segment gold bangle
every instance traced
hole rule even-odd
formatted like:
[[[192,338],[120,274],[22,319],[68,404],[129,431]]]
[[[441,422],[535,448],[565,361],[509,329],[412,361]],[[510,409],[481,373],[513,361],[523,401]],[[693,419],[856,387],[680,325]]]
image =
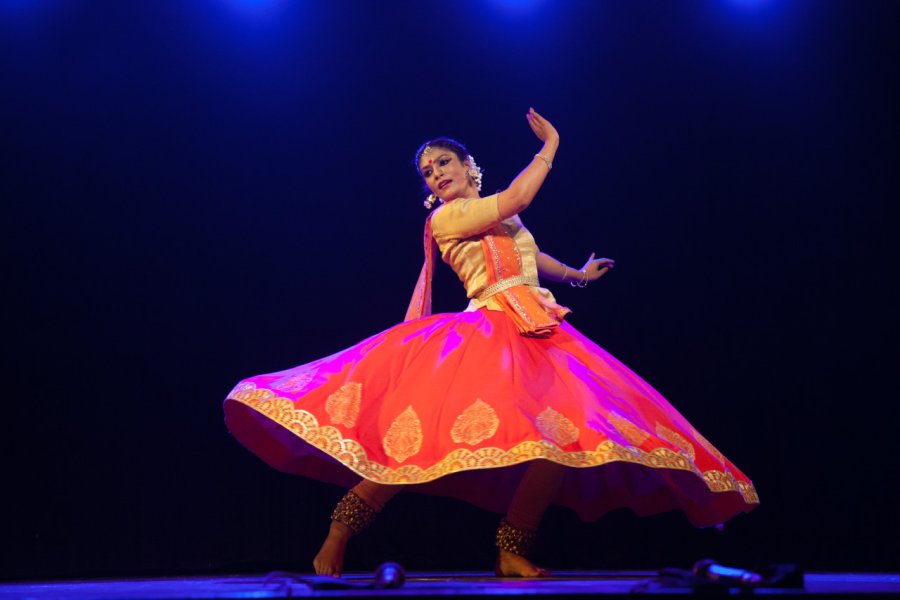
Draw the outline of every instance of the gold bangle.
[[[548,170],[552,170],[552,163],[549,159],[544,156],[540,154],[536,154],[534,157],[539,158],[545,162],[548,168]]]

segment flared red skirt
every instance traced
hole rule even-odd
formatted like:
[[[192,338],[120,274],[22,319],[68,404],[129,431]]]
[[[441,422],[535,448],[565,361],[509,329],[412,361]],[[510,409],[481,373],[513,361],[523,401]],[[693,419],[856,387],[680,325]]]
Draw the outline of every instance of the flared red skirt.
[[[284,371],[252,377],[238,383],[225,400],[226,422],[233,436],[275,469],[349,487],[363,478],[380,483],[410,485],[413,491],[454,497],[502,514],[528,462],[540,458],[569,467],[553,502],[573,509],[586,522],[616,508],[629,507],[641,516],[679,508],[697,526],[716,525],[755,507],[759,501],[753,483],[645,381],[566,322],[547,338],[523,337],[504,313],[483,309],[473,312],[439,314],[399,324],[331,356]]]

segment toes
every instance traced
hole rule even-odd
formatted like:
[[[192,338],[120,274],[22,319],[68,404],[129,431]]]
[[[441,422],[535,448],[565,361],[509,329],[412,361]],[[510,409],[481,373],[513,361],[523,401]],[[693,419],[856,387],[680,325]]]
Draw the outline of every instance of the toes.
[[[496,569],[496,574],[500,576],[513,577],[547,577],[551,576],[550,571],[537,566],[533,564],[522,556],[508,555],[501,554],[498,558]]]
[[[326,576],[330,576],[333,574],[334,570],[333,566],[329,564],[319,560],[314,560],[313,564],[316,575]]]

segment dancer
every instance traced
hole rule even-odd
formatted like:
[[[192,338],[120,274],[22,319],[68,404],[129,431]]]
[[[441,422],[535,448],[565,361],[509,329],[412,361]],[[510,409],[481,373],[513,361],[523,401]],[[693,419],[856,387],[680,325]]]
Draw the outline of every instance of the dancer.
[[[504,515],[496,534],[498,576],[542,576],[548,573],[525,558],[547,505],[554,503],[570,508],[588,522],[615,508],[628,507],[641,516],[679,508],[695,526],[717,525],[759,504],[753,484],[646,382],[563,320],[568,312],[539,281],[539,277],[584,288],[615,268],[614,260],[591,256],[581,269],[573,268],[540,251],[518,215],[531,204],[553,165],[560,138],[551,123],[529,108],[526,121],[543,146],[507,189],[481,198],[482,172],[463,145],[446,137],[425,142],[416,154],[416,165],[430,193],[425,207],[441,204],[425,219],[425,262],[404,322],[328,357],[281,372],[254,376],[239,383],[224,402],[228,428],[241,442],[275,468],[351,488],[334,509],[330,531],[313,563],[317,574],[340,576],[348,539],[364,530],[394,495],[403,489],[458,498]],[[465,312],[431,315],[431,282],[436,248],[462,281],[471,302]]]

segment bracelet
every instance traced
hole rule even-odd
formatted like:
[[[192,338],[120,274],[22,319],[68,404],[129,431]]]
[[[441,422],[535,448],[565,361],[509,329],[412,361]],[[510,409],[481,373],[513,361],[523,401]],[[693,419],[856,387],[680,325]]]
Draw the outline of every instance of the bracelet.
[[[565,282],[568,276],[568,268],[565,264],[564,266],[564,270],[565,268],[564,274],[561,280],[563,282]]]
[[[577,282],[572,282],[569,284],[573,287],[583,288],[587,286],[588,281],[587,279],[587,275],[586,271],[577,271],[582,274],[582,279]]]
[[[534,157],[539,158],[545,162],[548,168],[548,170],[552,170],[552,163],[549,159],[544,156],[540,154],[536,154]]]

